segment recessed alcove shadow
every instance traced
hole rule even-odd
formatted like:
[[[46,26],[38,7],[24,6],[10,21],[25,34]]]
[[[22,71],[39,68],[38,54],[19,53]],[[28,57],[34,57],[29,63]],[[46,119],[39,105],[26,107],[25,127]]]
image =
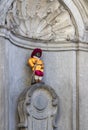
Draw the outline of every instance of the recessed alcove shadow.
[[[44,51],[43,49],[43,53],[42,58],[44,62],[45,66],[44,72],[44,76],[43,81],[47,84],[51,86],[55,91],[59,97],[60,101],[60,106],[61,110],[60,115],[60,119],[58,124],[58,128],[61,130],[67,129],[65,130],[71,130],[72,128],[71,124],[72,124],[73,119],[74,119],[72,110],[73,104],[73,90],[75,93],[74,89],[76,80],[75,79],[76,65],[75,60],[76,56],[75,51],[63,51],[65,52],[59,51]],[[9,88],[8,98],[9,102],[8,106],[9,114],[9,130],[16,130],[17,126],[16,115],[17,104],[18,98],[20,94],[25,88],[29,87],[30,84],[32,71],[31,70],[27,65],[27,59],[30,57],[32,50],[24,48],[21,48],[12,44],[7,40],[8,59],[9,65],[8,63],[9,74],[8,81],[9,79],[9,84],[8,88]]]

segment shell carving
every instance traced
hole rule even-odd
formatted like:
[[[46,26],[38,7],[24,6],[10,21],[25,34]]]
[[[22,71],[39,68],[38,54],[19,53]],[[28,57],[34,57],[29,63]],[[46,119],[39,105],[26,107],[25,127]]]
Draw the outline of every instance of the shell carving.
[[[45,40],[51,40],[56,42],[59,41],[64,41],[74,39],[75,33],[75,28],[73,24],[70,16],[68,12],[58,1],[59,0],[17,0],[13,3],[12,8],[9,9],[7,16],[7,24],[13,32],[22,36],[34,39]]]

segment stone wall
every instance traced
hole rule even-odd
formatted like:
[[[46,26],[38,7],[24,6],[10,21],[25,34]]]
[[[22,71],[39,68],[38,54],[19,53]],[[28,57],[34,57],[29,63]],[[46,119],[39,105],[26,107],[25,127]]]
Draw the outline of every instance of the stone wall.
[[[25,16],[23,4],[26,7],[31,5],[27,5],[28,2],[33,2],[30,0],[26,0],[25,2],[17,0],[13,1],[14,0],[5,1],[0,1],[1,5],[0,12],[0,113],[1,111],[0,118],[0,130],[18,130],[17,125],[18,120],[17,109],[18,98],[20,94],[24,89],[29,87],[31,82],[31,77],[32,73],[31,70],[27,64],[27,61],[30,56],[33,49],[37,47],[43,49],[43,54],[42,58],[44,62],[45,66],[44,75],[43,81],[54,89],[60,99],[60,117],[58,123],[58,130],[87,130],[88,126],[88,102],[87,104],[88,98],[87,94],[88,90],[87,88],[88,76],[88,71],[87,73],[88,66],[88,62],[87,58],[88,52],[88,34],[87,21],[88,21],[87,1],[80,0],[74,1],[69,0],[67,1],[63,0],[58,2],[57,0],[53,1],[47,1],[42,0],[42,3],[38,1],[33,3],[33,8],[40,7],[42,6],[44,13],[41,14],[41,8],[37,10],[37,9]],[[22,34],[22,28],[25,31]],[[39,16],[41,17],[37,17],[36,12]],[[28,28],[30,24],[30,29]],[[35,29],[37,30],[35,34]],[[20,8],[17,7],[20,6]]]

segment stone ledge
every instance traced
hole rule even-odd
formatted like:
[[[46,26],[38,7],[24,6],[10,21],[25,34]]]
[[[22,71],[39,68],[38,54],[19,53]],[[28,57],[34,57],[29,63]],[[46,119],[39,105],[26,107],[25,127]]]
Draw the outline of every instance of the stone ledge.
[[[73,51],[71,50],[76,51],[80,50],[83,51],[88,51],[88,43],[79,41],[80,42],[76,41],[69,41],[61,42],[63,41],[59,42],[47,41],[34,39],[30,39],[25,37],[19,36],[9,31],[11,30],[5,29],[2,28],[0,32],[0,37],[3,37],[7,39],[13,44],[20,47],[28,49],[33,49],[38,47],[42,47],[40,48],[46,51],[48,50],[49,51]]]

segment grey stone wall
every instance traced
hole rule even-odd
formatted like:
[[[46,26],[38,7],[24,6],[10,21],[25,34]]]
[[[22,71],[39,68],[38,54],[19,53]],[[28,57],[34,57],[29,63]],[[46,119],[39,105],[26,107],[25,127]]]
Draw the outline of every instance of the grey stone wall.
[[[47,51],[43,51],[43,55],[42,58],[45,64],[45,74],[43,80],[46,84],[48,84],[54,88],[60,99],[60,118],[58,124],[58,129],[65,130],[63,129],[69,130],[73,129],[74,130],[78,129],[81,130],[84,128],[87,130],[87,101],[87,72],[87,67],[88,69],[87,62],[87,52],[83,51],[70,50],[64,51],[49,51],[45,50]],[[0,84],[1,83],[0,87],[1,91],[0,98],[1,103],[0,108],[1,112],[0,121],[1,125],[0,126],[2,130],[4,129],[15,130],[17,129],[17,101],[20,94],[24,89],[30,85],[31,78],[31,74],[32,74],[31,70],[27,65],[27,61],[32,51],[31,49],[22,48],[14,45],[7,40],[3,38],[1,38],[1,56],[1,63],[0,68],[1,74],[0,72],[1,80]]]
[[[33,49],[39,47],[43,49],[43,54],[42,58],[44,62],[45,66],[44,75],[43,81],[47,84],[53,87],[53,88],[58,95],[60,99],[60,118],[58,122],[58,130],[88,130],[88,94],[87,96],[88,88],[88,31],[88,4],[87,0],[83,1],[84,0],[65,0],[61,1],[58,5],[59,9],[57,9],[57,0],[56,1],[55,6],[56,10],[52,13],[53,7],[52,3],[52,10],[47,10],[50,11],[45,13],[48,18],[50,12],[51,13],[50,18],[57,14],[61,10],[64,15],[57,17],[57,23],[59,24],[60,20],[65,23],[61,26],[64,27],[64,32],[62,29],[58,30],[58,36],[57,34],[58,41],[55,37],[51,37],[53,33],[51,30],[54,28],[55,33],[57,33],[56,29],[60,27],[60,26],[56,26],[55,20],[49,23],[47,19],[41,15],[41,21],[47,21],[47,23],[51,25],[50,28],[47,28],[47,24],[40,24],[40,29],[36,21],[36,26],[39,30],[43,30],[44,37],[40,38],[42,31],[40,31],[40,34],[35,33],[33,23],[29,19],[25,19],[25,13],[22,18],[21,20],[19,16],[17,21],[15,12],[16,10],[15,5],[20,5],[20,2],[16,3],[11,0],[1,0],[0,3],[0,130],[17,130],[17,124],[18,120],[17,111],[17,104],[18,98],[21,92],[30,85],[32,73],[30,67],[27,66],[27,61],[30,56]],[[25,32],[25,35],[22,35],[22,30],[18,29],[19,36],[17,32],[18,22],[21,22],[21,27]],[[32,24],[32,31],[28,28],[29,22]],[[22,7],[19,11],[21,13],[27,9]],[[65,28],[65,24],[73,26],[70,28]],[[63,16],[67,16],[67,22],[63,20],[65,20]],[[35,16],[33,16],[33,20],[35,24]],[[59,4],[63,6],[62,11]],[[69,40],[68,34],[72,36]],[[63,41],[63,34],[66,37]],[[25,3],[26,8],[27,5],[27,0]],[[49,35],[46,35],[47,31]],[[50,0],[49,2],[54,2]],[[39,15],[41,12],[39,10]],[[23,23],[22,19],[25,21]],[[44,6],[45,12],[46,10]],[[53,24],[55,25],[53,28]],[[30,35],[31,33],[34,35]],[[30,34],[26,34],[27,33],[26,32]],[[61,37],[61,39],[58,38]],[[31,11],[31,6],[30,9]],[[32,18],[32,13],[31,16]]]
[[[54,52],[43,51],[43,55],[42,58],[44,62],[45,66],[45,74],[43,80],[45,83],[51,85],[58,95],[60,99],[60,119],[58,123],[58,129],[65,130],[63,129],[70,130],[73,128],[75,130],[76,124],[76,52],[74,51],[64,51],[58,52],[60,51]],[[8,56],[9,66],[8,64],[9,74],[9,87],[8,85],[9,90],[8,94],[9,106],[8,110],[9,112],[9,130],[13,130],[17,129],[16,115],[17,101],[20,94],[24,89],[30,85],[31,77],[32,72],[31,71],[30,67],[27,66],[27,61],[31,54],[32,50],[22,48],[15,46],[12,44],[7,40],[6,43],[7,43],[7,47],[9,52]]]
[[[4,43],[2,47],[3,40],[1,37],[0,48],[0,61],[1,59],[0,64],[0,80],[1,78],[0,87],[0,109],[1,113],[0,120],[0,129],[3,129],[4,124],[5,120],[4,114],[5,112],[5,104],[4,103],[5,99],[4,94],[5,96],[5,91],[4,93],[5,88],[2,86],[5,85],[4,82],[4,77],[3,73],[4,69],[4,65],[3,65],[5,61],[4,62],[5,53],[4,49],[5,51],[5,47]]]
[[[87,130],[88,126],[88,122],[87,124],[88,120],[88,52],[81,52],[80,50],[79,55],[79,81],[78,79],[79,85],[79,122],[80,130]]]
[[[8,67],[8,50],[6,48],[5,39],[4,38],[0,38],[0,129],[3,130],[5,129],[6,130],[10,129],[8,127],[8,122],[9,124],[8,119],[8,102],[9,104],[8,97],[8,93],[9,91],[8,80],[9,82],[8,78],[9,74]]]

